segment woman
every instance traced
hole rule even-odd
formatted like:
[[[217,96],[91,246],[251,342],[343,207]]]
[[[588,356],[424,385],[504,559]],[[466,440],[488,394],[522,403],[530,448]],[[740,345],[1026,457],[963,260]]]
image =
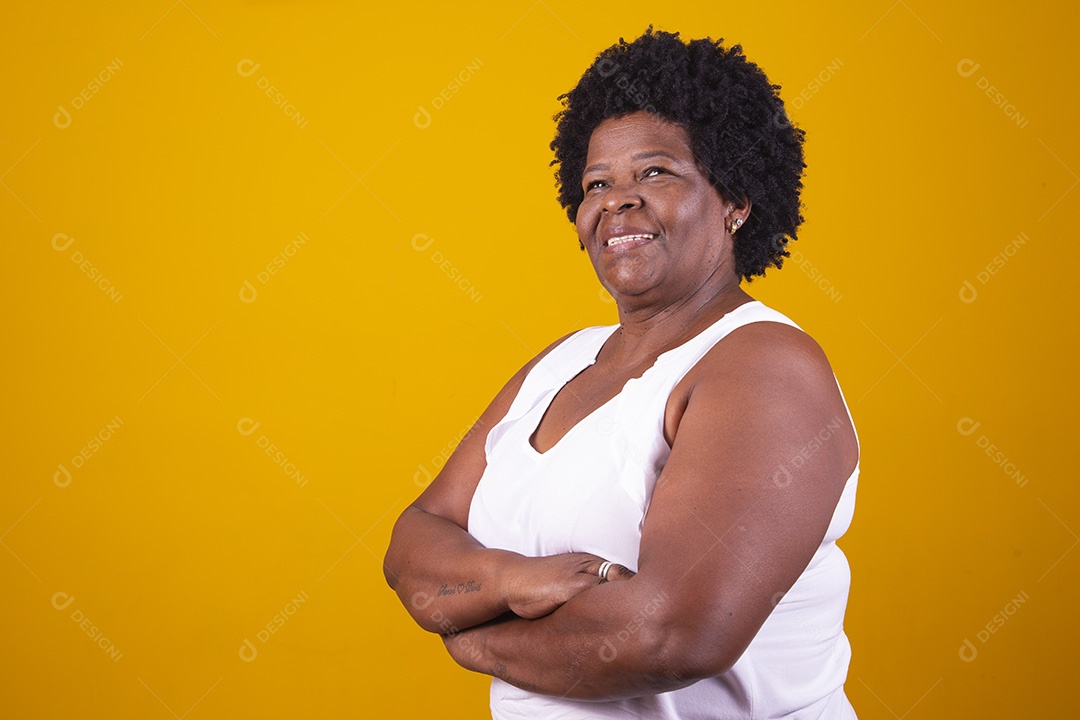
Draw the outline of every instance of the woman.
[[[651,29],[602,53],[564,100],[554,141],[561,200],[601,283],[618,303],[619,325],[584,329],[555,342],[509,380],[430,486],[398,519],[386,557],[386,577],[420,627],[441,634],[451,656],[465,668],[492,675],[491,706],[494,718],[618,718],[855,717],[842,689],[851,651],[842,627],[849,583],[848,563],[834,542],[850,525],[858,472],[858,443],[844,399],[821,348],[788,319],[749,297],[740,284],[781,265],[799,225],[803,133],[790,125],[774,86],[740,51],[705,39],[689,42]]]

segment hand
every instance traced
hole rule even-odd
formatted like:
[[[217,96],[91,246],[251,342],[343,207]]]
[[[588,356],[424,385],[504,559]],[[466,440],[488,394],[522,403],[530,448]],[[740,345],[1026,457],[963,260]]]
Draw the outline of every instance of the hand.
[[[538,558],[521,556],[510,563],[506,569],[505,584],[509,609],[520,618],[533,619],[548,615],[577,594],[605,581],[597,574],[604,559],[588,553],[568,553]],[[635,576],[633,572],[621,565],[613,565],[608,569],[607,578],[608,582],[628,580]]]

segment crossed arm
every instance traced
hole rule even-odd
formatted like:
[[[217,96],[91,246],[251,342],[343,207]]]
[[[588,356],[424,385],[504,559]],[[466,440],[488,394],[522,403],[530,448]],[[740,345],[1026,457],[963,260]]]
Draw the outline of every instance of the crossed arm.
[[[469,502],[484,467],[485,434],[506,412],[530,363],[505,386],[434,482],[398,520],[386,559],[386,577],[420,627],[441,634],[452,657],[465,668],[492,675],[533,692],[589,700],[609,700],[669,691],[724,672],[740,657],[777,602],[803,571],[823,537],[840,494],[857,458],[853,433],[829,365],[815,343],[797,330],[771,322],[742,327],[713,349],[686,378],[687,389],[667,463],[657,483],[643,528],[637,576],[623,569],[613,582],[601,583],[596,571],[604,559],[581,552],[536,559],[480,546],[466,531]],[[839,417],[846,431],[813,444]]]

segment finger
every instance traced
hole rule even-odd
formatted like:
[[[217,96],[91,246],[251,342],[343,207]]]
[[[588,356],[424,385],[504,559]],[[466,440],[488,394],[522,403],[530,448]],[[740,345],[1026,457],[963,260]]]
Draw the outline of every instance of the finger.
[[[603,557],[584,553],[579,553],[580,557],[577,565],[578,571],[594,575],[596,575],[600,566],[605,560]]]
[[[580,572],[590,575],[599,580],[600,578],[600,573],[604,565],[607,561],[600,557],[598,557],[594,560],[592,560],[582,565]]]
[[[624,581],[632,579],[637,574],[620,564],[612,564],[605,575],[608,582],[619,581]]]
[[[634,577],[635,573],[631,571],[623,565],[604,560],[603,562],[590,564],[589,568],[597,577],[597,583],[628,580]]]

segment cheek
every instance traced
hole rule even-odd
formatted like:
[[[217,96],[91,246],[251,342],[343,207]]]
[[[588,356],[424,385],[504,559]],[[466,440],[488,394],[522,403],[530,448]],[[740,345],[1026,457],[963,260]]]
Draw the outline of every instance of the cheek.
[[[704,194],[693,203],[688,203],[681,208],[684,212],[684,222],[690,223],[700,234],[711,242],[719,242],[724,236],[724,207],[721,201],[708,194]]]
[[[678,210],[672,217],[673,224],[683,229],[687,241],[680,251],[696,256],[703,267],[713,267],[722,261],[729,250],[725,242],[722,225],[723,219],[723,207],[718,208],[711,202],[690,202],[676,206]]]
[[[584,201],[579,205],[575,220],[575,226],[578,236],[583,240],[592,235],[596,225],[598,213],[591,203]]]

